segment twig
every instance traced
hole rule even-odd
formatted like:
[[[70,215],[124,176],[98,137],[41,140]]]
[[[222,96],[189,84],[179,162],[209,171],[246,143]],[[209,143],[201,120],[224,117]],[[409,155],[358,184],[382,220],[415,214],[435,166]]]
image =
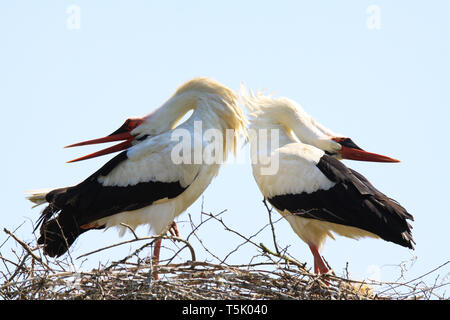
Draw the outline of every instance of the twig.
[[[152,243],[157,240],[162,239],[168,239],[180,242],[182,242],[189,248],[191,255],[192,260],[195,261],[196,259],[195,251],[188,241],[185,240],[181,238],[175,236],[171,236],[159,235],[161,236],[157,236],[137,237],[137,238],[125,241],[111,245],[98,249],[95,250],[79,256],[78,255],[77,259],[96,253],[115,247],[134,242],[148,240],[153,240]]]
[[[5,257],[3,250],[0,259],[5,268],[0,271],[0,299],[44,299],[48,300],[61,299],[216,299],[224,300],[237,299],[360,299],[422,299],[445,298],[440,294],[444,287],[450,285],[447,275],[433,277],[431,285],[427,285],[424,278],[450,264],[448,261],[428,272],[407,282],[394,282],[358,281],[349,279],[348,262],[343,277],[326,275],[327,286],[321,285],[323,279],[319,276],[311,273],[305,268],[305,264],[298,261],[289,254],[287,245],[284,249],[277,244],[275,233],[276,220],[269,216],[269,222],[250,236],[229,226],[221,216],[224,211],[218,214],[208,214],[202,211],[200,224],[196,226],[189,215],[192,231],[186,240],[171,236],[152,236],[139,238],[133,231],[133,239],[125,241],[81,255],[77,259],[114,247],[143,240],[149,241],[118,261],[109,262],[105,265],[99,262],[98,268],[88,271],[74,272],[73,263],[68,255],[54,260],[47,260],[45,256],[40,256],[39,246],[32,248],[12,233],[6,231],[9,241],[15,241],[20,244],[19,249],[11,248],[12,257]],[[239,239],[239,245],[223,257],[212,250],[208,250],[197,232],[207,223],[214,223],[219,222],[229,236]],[[180,250],[173,250],[174,256],[167,259],[167,263],[154,266],[138,255],[143,249],[154,243],[158,239],[171,239],[185,244],[176,246]],[[229,264],[225,262],[230,255],[237,251],[246,244],[254,245],[258,250],[248,263]],[[195,261],[195,253],[188,240],[192,236],[199,240],[205,250],[217,258],[219,262]],[[270,225],[275,248],[272,250],[255,239]],[[191,251],[192,261],[174,264],[172,260],[187,246]],[[164,276],[164,281],[149,281],[154,270]],[[402,270],[402,276],[408,268]],[[129,258],[136,257],[137,261]]]
[[[198,236],[195,231],[197,231],[200,226],[210,219],[209,217],[208,219],[204,221],[202,220],[200,224],[196,227],[192,229],[194,230],[189,234],[188,239],[192,234],[196,238],[205,251],[211,255],[211,256],[219,261],[220,261],[220,258],[218,257],[213,253],[205,246],[203,242]],[[194,225],[191,215],[189,213],[189,219],[191,226],[195,226]],[[203,217],[203,212],[201,214]],[[217,214],[220,215],[221,213]]]
[[[272,234],[274,246],[277,254],[280,254],[280,252],[277,244],[275,231],[273,222],[272,221],[272,209],[269,208],[265,197],[263,200],[263,203],[267,210],[269,218],[269,222],[271,227]]]
[[[301,269],[305,269],[306,263],[301,263],[298,261],[290,258],[284,255],[277,252],[274,252],[269,249],[262,243],[260,243],[259,246],[263,251],[264,252],[269,254],[280,258],[284,260],[289,263],[291,263],[301,268]]]
[[[14,230],[12,233],[16,232],[18,229],[24,225],[25,221],[23,222],[16,228]],[[0,246],[0,250],[2,248],[4,244],[8,241],[8,237]]]
[[[26,243],[17,238],[14,234],[5,228],[4,227],[3,231],[10,236],[26,250],[34,259],[38,261],[46,267],[49,268],[49,266],[39,257],[35,254],[33,252]]]
[[[129,225],[124,223],[121,223],[119,224],[129,229],[132,234],[134,235],[135,239],[138,239],[139,238],[136,234],[133,228]]]

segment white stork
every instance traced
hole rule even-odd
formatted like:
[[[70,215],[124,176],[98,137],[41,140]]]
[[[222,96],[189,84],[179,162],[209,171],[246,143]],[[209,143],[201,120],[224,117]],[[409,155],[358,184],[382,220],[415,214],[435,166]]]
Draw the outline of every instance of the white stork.
[[[205,78],[197,78],[184,83],[168,101],[147,116],[129,119],[117,130],[109,136],[72,145],[68,147],[99,143],[126,140],[117,145],[69,162],[87,159],[114,152],[124,150],[78,185],[53,190],[49,192],[36,192],[28,198],[38,204],[49,203],[39,218],[40,232],[38,243],[43,245],[44,253],[52,257],[63,255],[79,235],[89,230],[118,227],[123,235],[126,229],[124,225],[134,228],[146,223],[156,236],[167,232],[175,218],[187,209],[204,191],[219,171],[220,166],[230,151],[236,152],[239,136],[245,133],[245,118],[237,102],[237,97],[232,90],[211,79]],[[178,163],[173,162],[173,150],[180,143],[180,138],[174,139],[172,135],[176,130],[182,130],[194,138],[199,136],[195,128],[196,124],[200,124],[202,130],[217,130],[224,138],[227,130],[233,130],[234,136],[223,141],[222,160],[209,163],[189,161]],[[188,145],[187,155],[183,153],[183,159],[195,157],[196,141]],[[204,149],[214,141],[201,137],[200,143]],[[184,122],[175,127],[185,114],[192,109],[192,115]],[[159,247],[155,246],[154,254],[159,254]]]
[[[411,233],[411,227],[406,220],[414,218],[399,203],[380,192],[361,174],[345,166],[339,159],[348,159],[379,162],[397,162],[399,161],[385,156],[366,152],[357,146],[352,140],[333,133],[315,121],[294,101],[284,98],[277,99],[260,94],[246,93],[243,87],[242,100],[249,112],[250,125],[248,135],[254,137],[251,146],[252,167],[255,180],[265,198],[289,223],[298,236],[307,243],[314,257],[314,273],[325,273],[329,271],[319,252],[327,237],[334,238],[333,233],[356,239],[367,236],[383,239],[413,249],[413,239]],[[261,129],[277,130],[279,138],[274,142],[273,137],[269,131],[263,135]],[[273,172],[263,171],[269,167],[278,168]],[[257,141],[267,136],[268,141]],[[268,157],[263,163],[264,156]],[[267,155],[263,154],[268,149]]]

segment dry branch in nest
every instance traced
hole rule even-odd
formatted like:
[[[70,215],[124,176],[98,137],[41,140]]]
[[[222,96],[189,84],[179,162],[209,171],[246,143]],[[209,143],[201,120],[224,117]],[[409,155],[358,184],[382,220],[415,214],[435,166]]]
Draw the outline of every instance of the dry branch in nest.
[[[13,258],[0,255],[2,267],[0,275],[0,295],[1,299],[139,299],[188,299],[192,300],[205,299],[344,299],[372,300],[379,299],[436,299],[444,298],[434,293],[438,288],[449,284],[446,281],[436,282],[431,286],[424,285],[421,277],[403,283],[361,282],[334,275],[326,275],[318,276],[309,272],[304,264],[296,260],[277,244],[274,225],[270,208],[266,206],[269,216],[269,223],[254,234],[247,236],[227,225],[221,216],[225,211],[215,214],[201,212],[202,221],[198,224],[193,223],[192,217],[188,215],[192,232],[184,239],[171,236],[155,237],[139,237],[132,231],[134,238],[111,245],[80,256],[79,258],[129,243],[144,243],[130,254],[118,260],[88,271],[78,271],[70,254],[63,259],[50,260],[41,255],[41,249],[21,240],[11,231],[4,229],[8,237],[7,241],[15,241],[20,251],[13,250]],[[219,257],[205,245],[197,234],[198,230],[208,223],[217,223],[241,242],[223,257]],[[181,248],[174,250],[173,256],[157,265],[153,265],[151,259],[141,256],[142,251],[150,246],[160,237],[181,244]],[[257,253],[248,263],[239,265],[230,265],[227,261],[230,256],[240,250],[245,245],[253,246]],[[256,236],[266,228],[271,228],[274,251],[266,245],[256,242]],[[196,250],[201,248],[217,262],[196,261]],[[174,264],[174,260],[182,252],[189,252],[188,257],[183,257],[183,262]],[[201,244],[196,249],[189,241],[194,238]],[[436,272],[449,263],[449,261],[423,276]],[[154,272],[160,276],[160,280],[153,280]]]

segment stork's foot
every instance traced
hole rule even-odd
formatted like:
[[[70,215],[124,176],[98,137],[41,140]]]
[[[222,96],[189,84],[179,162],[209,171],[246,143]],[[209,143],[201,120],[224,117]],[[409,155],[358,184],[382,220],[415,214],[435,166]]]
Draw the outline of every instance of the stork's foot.
[[[325,263],[322,258],[316,246],[310,244],[309,246],[312,253],[314,257],[314,272],[317,274],[325,274],[329,272],[330,270]]]
[[[155,242],[152,259],[152,265],[158,265],[159,263],[160,252],[162,239],[160,239]],[[175,236],[179,237],[179,231],[176,223],[174,222],[170,225],[169,231],[172,236]],[[159,276],[157,272],[153,272],[153,279],[158,281],[159,277]]]
[[[172,222],[170,229],[169,227],[169,232],[170,232],[172,236],[176,236],[179,237],[179,231],[176,223],[174,222]]]
[[[326,274],[330,272],[330,270],[327,266],[320,254],[318,250],[317,246],[313,245],[310,244],[309,246],[312,253],[314,257],[314,272],[317,274]],[[325,279],[322,279],[326,286],[329,286],[329,282]]]

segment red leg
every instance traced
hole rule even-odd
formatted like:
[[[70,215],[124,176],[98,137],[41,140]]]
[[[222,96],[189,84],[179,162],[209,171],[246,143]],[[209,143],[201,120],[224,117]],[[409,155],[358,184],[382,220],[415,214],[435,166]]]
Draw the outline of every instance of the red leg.
[[[320,255],[316,246],[310,244],[309,246],[312,253],[314,257],[314,271],[317,275],[319,273],[324,274],[329,272],[329,270],[325,263]]]
[[[160,239],[155,242],[154,249],[153,253],[152,262],[153,265],[157,265],[159,264],[159,260],[161,245],[162,240]],[[153,275],[153,279],[158,281],[159,277],[158,273],[154,272]]]
[[[318,274],[319,273],[319,269],[317,261],[315,257],[314,258],[314,273]]]
[[[155,242],[152,260],[153,265],[157,265],[159,264],[159,260],[160,254],[161,244],[162,240],[160,239]],[[169,230],[172,236],[175,236],[179,237],[179,233],[178,228],[175,222],[173,222]],[[159,278],[158,274],[156,272],[153,274],[153,278],[156,280],[160,279]]]
[[[169,229],[169,233],[170,232],[172,236],[176,236],[179,237],[179,231],[176,223],[174,221]]]

